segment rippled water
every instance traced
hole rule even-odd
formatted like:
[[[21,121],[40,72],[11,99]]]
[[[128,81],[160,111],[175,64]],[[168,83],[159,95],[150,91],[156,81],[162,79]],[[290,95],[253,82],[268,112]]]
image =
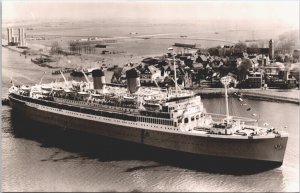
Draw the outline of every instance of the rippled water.
[[[250,169],[245,165],[224,164],[223,160],[201,158],[143,146],[70,131],[64,131],[51,126],[42,125],[23,118],[13,113],[10,107],[2,106],[2,191],[9,191],[147,191],[250,191],[270,191],[274,192],[289,191],[299,191],[299,106],[294,104],[246,100],[253,110],[250,114],[241,107],[239,101],[233,99],[230,103],[232,108],[231,113],[244,116],[251,117],[251,113],[256,113],[261,123],[267,122],[276,127],[286,127],[290,135],[283,165],[279,168],[257,167]],[[39,81],[41,68],[32,64],[17,54],[3,50],[3,84],[2,91],[6,91],[9,84],[9,76],[12,72],[18,78],[24,77]],[[220,98],[202,100],[209,112],[224,113],[224,99]]]

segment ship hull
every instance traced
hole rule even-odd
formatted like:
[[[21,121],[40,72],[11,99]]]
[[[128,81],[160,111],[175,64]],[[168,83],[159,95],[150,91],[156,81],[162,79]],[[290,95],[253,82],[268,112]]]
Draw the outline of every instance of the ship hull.
[[[282,164],[287,143],[287,137],[251,139],[234,139],[230,138],[208,137],[165,132],[160,131],[148,130],[132,127],[123,126],[107,123],[89,120],[82,118],[63,115],[45,111],[29,106],[23,101],[15,100],[10,97],[10,103],[12,108],[28,118],[39,122],[57,126],[61,128],[78,130],[79,131],[86,132],[103,136],[137,143],[172,150],[194,154],[231,158],[246,160],[265,161],[277,163],[278,165]]]

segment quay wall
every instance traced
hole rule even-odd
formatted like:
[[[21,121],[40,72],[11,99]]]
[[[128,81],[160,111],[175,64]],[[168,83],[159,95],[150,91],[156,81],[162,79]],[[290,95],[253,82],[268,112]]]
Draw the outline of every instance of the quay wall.
[[[248,90],[234,89],[229,89],[228,91],[228,95],[232,97],[234,93],[242,94],[242,97],[245,98],[257,100],[273,101],[278,102],[285,102],[297,104],[299,105],[300,101],[299,96],[298,94],[298,97],[292,97],[286,96],[286,92],[268,91],[270,92],[264,93],[264,91],[252,90],[254,91],[247,89]],[[219,97],[223,97],[224,95],[224,89],[221,89],[218,88],[214,89],[198,89],[194,90],[195,93],[203,98]]]

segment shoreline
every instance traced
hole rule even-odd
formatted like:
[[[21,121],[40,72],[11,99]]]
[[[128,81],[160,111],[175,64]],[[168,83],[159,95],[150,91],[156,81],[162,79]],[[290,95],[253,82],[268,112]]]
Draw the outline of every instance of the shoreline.
[[[267,101],[274,102],[286,102],[300,105],[299,90],[294,89],[292,92],[296,92],[298,93],[298,97],[292,96],[286,96],[287,91],[282,91],[267,89],[269,90],[253,89],[254,90],[248,89],[228,89],[228,94],[231,96],[235,93],[241,94],[244,98],[250,99]],[[198,96],[199,94],[202,98],[219,97],[223,97],[224,95],[224,89],[222,88],[204,88],[202,89],[194,89],[194,91]]]
[[[299,91],[298,89],[286,90],[270,89],[266,90],[258,89],[228,89],[228,94],[231,95],[236,92],[242,94],[243,96],[244,97],[249,99],[260,100],[276,102],[285,102],[297,104],[299,105],[300,103]],[[222,88],[210,88],[204,87],[206,88],[197,87],[199,88],[189,88],[194,91],[196,95],[200,95],[203,98],[217,97],[221,97],[224,96],[224,89]],[[15,49],[5,46],[1,47],[6,48],[10,51],[14,52],[18,52],[21,54],[20,50]],[[290,92],[297,92],[297,96],[293,93],[293,96],[287,96],[286,97],[287,93],[292,93]],[[140,59],[141,58],[146,56],[140,56]],[[134,58],[136,59],[139,58],[139,57]],[[117,59],[121,59],[119,58],[117,57]]]
[[[13,52],[17,52],[18,53],[23,54],[21,50],[20,49],[8,46],[2,45],[2,48],[5,48]]]

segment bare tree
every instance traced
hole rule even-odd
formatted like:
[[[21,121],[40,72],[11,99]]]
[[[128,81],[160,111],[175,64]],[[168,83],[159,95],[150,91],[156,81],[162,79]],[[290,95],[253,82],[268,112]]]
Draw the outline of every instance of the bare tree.
[[[53,42],[51,45],[50,54],[62,54],[63,50],[61,46],[60,46],[58,42]]]
[[[80,52],[80,46],[79,42],[75,41],[71,41],[69,44],[69,47],[70,51],[78,53]]]

